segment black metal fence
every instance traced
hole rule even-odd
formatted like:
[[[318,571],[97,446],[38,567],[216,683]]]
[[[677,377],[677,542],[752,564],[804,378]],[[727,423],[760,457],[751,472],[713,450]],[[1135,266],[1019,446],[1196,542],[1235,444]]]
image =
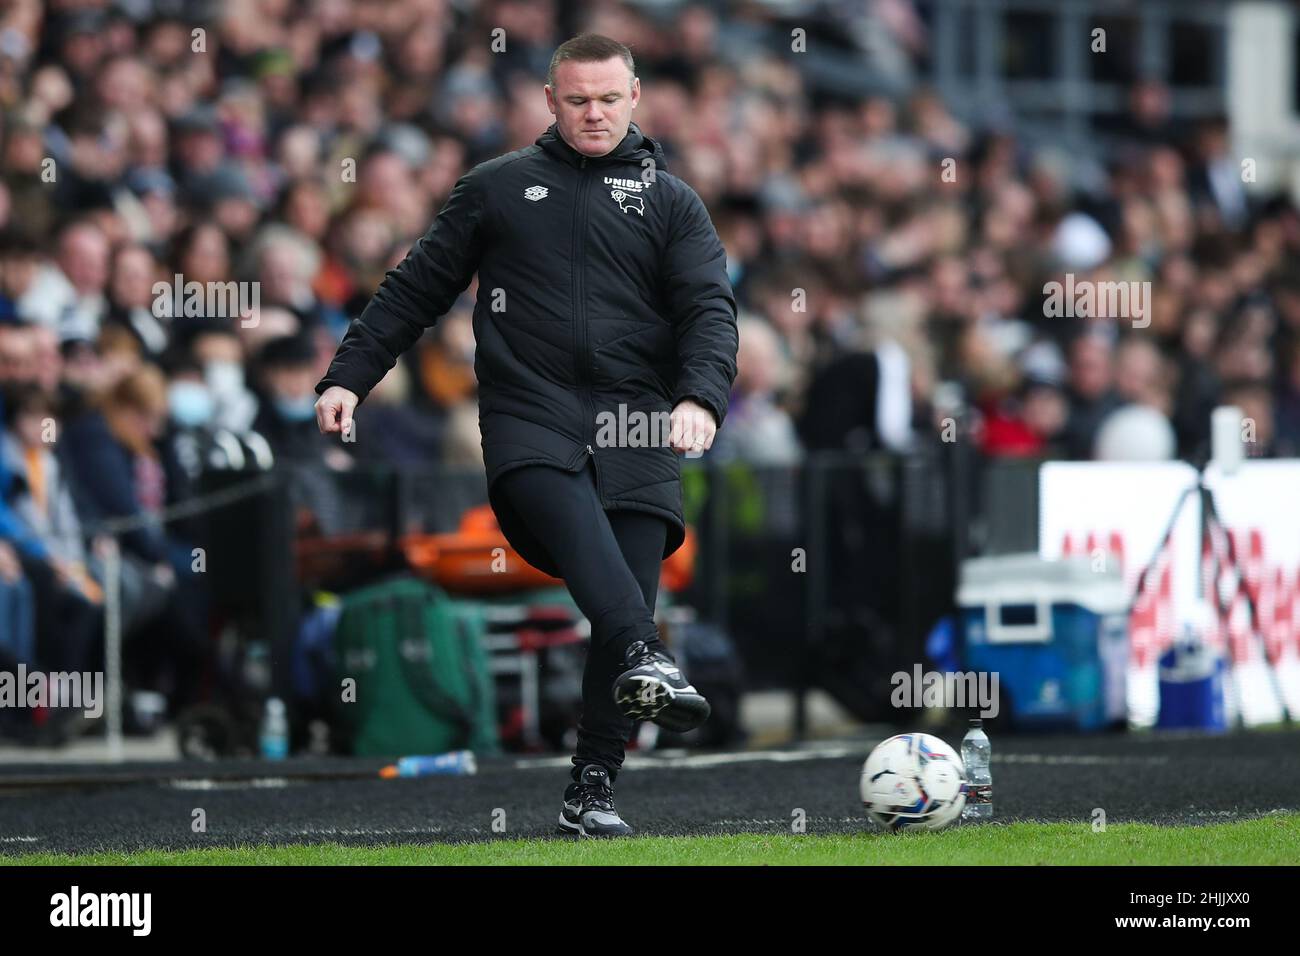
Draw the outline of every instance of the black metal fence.
[[[804,731],[803,692],[819,686],[863,721],[888,717],[889,675],[924,659],[924,640],[938,619],[952,610],[958,562],[967,553],[1030,550],[1036,546],[1036,462],[982,463],[964,442],[928,447],[908,455],[817,453],[795,467],[768,467],[704,460],[683,462],[683,507],[699,541],[694,580],[675,600],[728,631],[740,652],[750,689],[788,689],[798,696],[796,731]],[[369,466],[344,472],[281,466],[272,490],[209,514],[206,531],[213,609],[246,638],[267,643],[277,664],[287,660],[309,589],[347,590],[406,566],[399,542],[409,532],[453,532],[468,508],[487,502],[486,482],[481,470]],[[248,480],[248,475],[214,471],[202,482],[206,492]],[[287,676],[276,666],[275,686],[283,691]]]

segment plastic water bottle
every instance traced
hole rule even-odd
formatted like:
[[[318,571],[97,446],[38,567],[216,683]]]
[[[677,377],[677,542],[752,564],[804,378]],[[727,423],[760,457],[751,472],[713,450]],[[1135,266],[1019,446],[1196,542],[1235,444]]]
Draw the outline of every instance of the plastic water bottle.
[[[991,755],[991,745],[982,727],[982,719],[972,719],[968,731],[962,741],[961,754],[967,777],[967,799],[962,814],[962,820],[987,820],[993,817],[992,790],[992,781],[990,769]]]
[[[282,760],[287,757],[289,740],[287,715],[283,701],[275,697],[271,697],[266,702],[259,738],[260,753],[264,759],[275,760]]]
[[[381,768],[380,775],[385,778],[404,777],[418,777],[437,774],[454,775],[474,775],[478,770],[473,752],[469,750],[460,750],[442,754],[423,756],[408,756],[400,758],[397,764]]]

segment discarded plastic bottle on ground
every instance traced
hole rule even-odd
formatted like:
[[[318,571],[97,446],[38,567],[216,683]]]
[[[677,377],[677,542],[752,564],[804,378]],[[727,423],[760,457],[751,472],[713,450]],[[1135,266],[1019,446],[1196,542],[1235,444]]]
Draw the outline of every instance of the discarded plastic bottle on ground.
[[[284,702],[278,698],[272,696],[266,702],[259,738],[259,749],[263,759],[282,760],[287,757],[289,741],[288,722]]]
[[[987,820],[993,817],[991,763],[991,745],[982,727],[982,720],[972,719],[968,731],[962,741],[961,754],[967,777],[967,798],[962,814],[962,820]]]
[[[439,774],[452,775],[472,775],[478,772],[473,752],[469,750],[460,750],[443,754],[423,756],[408,756],[400,758],[397,764],[384,767],[379,773],[384,778],[405,777],[416,777]]]

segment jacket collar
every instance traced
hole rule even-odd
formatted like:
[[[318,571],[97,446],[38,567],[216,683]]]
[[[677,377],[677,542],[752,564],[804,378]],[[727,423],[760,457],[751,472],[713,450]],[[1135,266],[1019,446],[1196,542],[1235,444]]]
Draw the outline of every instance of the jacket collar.
[[[636,123],[631,122],[626,135],[615,148],[605,155],[597,157],[584,156],[565,141],[558,131],[557,124],[553,123],[534,143],[548,153],[574,167],[580,167],[584,158],[588,165],[610,165],[626,163],[643,164],[645,159],[652,158],[657,171],[667,171],[666,156],[660,143],[645,135]]]

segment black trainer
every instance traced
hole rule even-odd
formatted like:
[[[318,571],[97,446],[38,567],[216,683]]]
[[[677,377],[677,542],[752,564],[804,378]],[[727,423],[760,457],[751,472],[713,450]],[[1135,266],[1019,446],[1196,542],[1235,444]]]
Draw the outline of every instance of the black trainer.
[[[577,782],[571,783],[565,791],[563,808],[559,820],[560,832],[596,837],[629,836],[633,831],[619,816],[614,805],[612,789],[606,768],[594,764],[583,767]]]
[[[707,701],[687,680],[671,656],[661,650],[650,650],[643,641],[635,641],[629,648],[627,654],[629,669],[618,676],[613,685],[614,699],[624,716],[636,720],[648,720],[671,732],[683,733],[698,727],[709,717],[711,709]]]

